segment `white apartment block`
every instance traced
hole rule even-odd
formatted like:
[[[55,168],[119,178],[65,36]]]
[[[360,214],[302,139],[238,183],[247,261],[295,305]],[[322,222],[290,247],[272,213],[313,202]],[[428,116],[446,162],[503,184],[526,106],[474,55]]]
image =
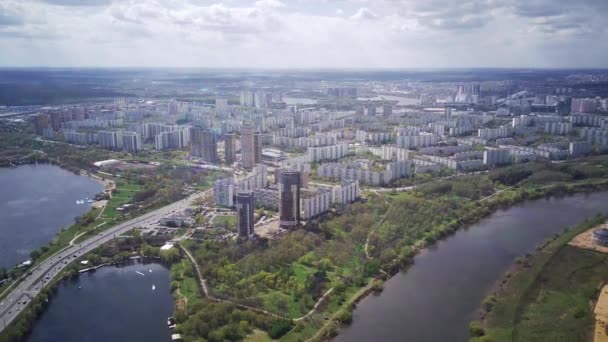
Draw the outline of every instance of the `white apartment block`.
[[[113,150],[117,150],[121,149],[123,145],[122,136],[122,131],[99,131],[98,134],[99,143],[100,147]]]
[[[512,130],[508,127],[502,126],[504,127],[494,128],[482,128],[478,130],[478,137],[481,139],[490,140],[494,140],[498,138],[503,138],[508,137],[512,135]]]
[[[142,139],[141,135],[135,132],[127,131],[122,131],[122,141],[123,145],[122,146],[125,151],[132,152],[137,152],[143,150],[143,146]]]
[[[435,145],[439,142],[439,137],[433,134],[425,133],[421,133],[420,135],[408,136],[398,136],[396,142],[396,146],[404,148],[413,149]]]
[[[332,203],[331,201],[332,197],[332,190],[325,188],[319,188],[315,191],[304,189],[301,190],[301,200],[300,198],[301,213],[300,218],[306,220],[318,216],[328,211]]]
[[[358,181],[347,180],[343,180],[339,186],[334,186],[332,189],[332,203],[344,204],[353,202],[360,197],[360,189]]]
[[[163,132],[155,136],[155,149],[158,150],[176,149],[180,149],[184,148],[188,146],[190,142],[190,130],[186,128],[184,129],[168,132]]]
[[[508,149],[502,149],[486,149],[483,153],[483,164],[491,166],[498,165],[503,165],[508,164],[512,162],[511,155]]]
[[[404,161],[409,159],[409,149],[397,147],[393,145],[383,145],[379,147],[371,147],[367,150],[372,154],[381,158],[384,160],[397,161]]]
[[[258,189],[267,187],[268,183],[267,178],[267,167],[261,164],[259,164],[253,167],[252,173],[243,178],[236,181],[236,189],[239,191],[252,191]]]
[[[63,130],[63,136],[65,142],[79,145],[86,145],[93,144],[97,143],[99,139],[97,133],[82,133],[76,132],[72,130]]]
[[[349,153],[348,145],[344,144],[337,145],[328,146],[320,147],[309,147],[307,151],[310,161],[313,162],[331,160],[337,160],[342,158],[348,155]]]
[[[549,134],[556,135],[565,135],[569,134],[572,130],[572,123],[548,122],[544,124],[544,132]]]
[[[318,167],[317,172],[318,176],[334,180],[344,180],[342,179],[356,180],[360,183],[376,186],[385,185],[396,179],[408,176],[411,174],[412,161],[393,162],[389,163],[384,171],[369,171],[369,160],[360,160],[348,164],[332,163],[322,164]]]
[[[366,142],[372,144],[381,144],[386,142],[390,142],[393,138],[393,132],[369,132],[362,130],[356,130],[356,140],[360,142]]]
[[[439,164],[431,162],[418,159],[413,159],[415,173],[417,174],[424,173],[435,173],[440,171],[441,170],[441,166]]]
[[[215,181],[213,190],[214,196],[214,201],[216,205],[231,207],[234,205],[235,185],[233,176],[228,178],[220,179]]]

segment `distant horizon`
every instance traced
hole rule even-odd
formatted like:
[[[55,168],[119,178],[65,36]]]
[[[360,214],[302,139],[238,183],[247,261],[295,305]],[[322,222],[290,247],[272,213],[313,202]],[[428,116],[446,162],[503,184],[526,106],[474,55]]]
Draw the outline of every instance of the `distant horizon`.
[[[449,70],[458,71],[465,71],[469,70],[473,71],[496,70],[529,70],[552,71],[565,71],[588,70],[594,71],[603,70],[608,71],[608,66],[602,67],[543,67],[537,66],[523,67],[491,66],[469,67],[461,67],[457,66],[453,67],[375,67],[371,68],[359,67],[279,67],[275,68],[271,67],[205,67],[183,66],[78,66],[29,66],[7,65],[0,65],[0,70],[29,69],[63,69],[110,70],[114,69],[131,70],[205,70],[232,71],[302,71],[306,72],[311,71],[335,71],[339,72],[344,71],[351,71],[355,72],[362,71],[383,71],[392,72],[407,71],[432,72]]]

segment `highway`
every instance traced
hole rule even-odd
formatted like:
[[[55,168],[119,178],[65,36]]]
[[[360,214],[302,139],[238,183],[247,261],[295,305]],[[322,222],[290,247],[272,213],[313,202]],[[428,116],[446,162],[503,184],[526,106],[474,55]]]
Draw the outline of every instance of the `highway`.
[[[67,267],[78,258],[120,235],[136,227],[152,226],[165,216],[180,212],[190,205],[191,201],[211,190],[203,192],[194,194],[182,200],[122,223],[107,230],[78,244],[67,247],[61,251],[37,265],[31,268],[25,277],[21,278],[21,282],[0,302],[0,333],[4,330],[32,300],[46,286]]]

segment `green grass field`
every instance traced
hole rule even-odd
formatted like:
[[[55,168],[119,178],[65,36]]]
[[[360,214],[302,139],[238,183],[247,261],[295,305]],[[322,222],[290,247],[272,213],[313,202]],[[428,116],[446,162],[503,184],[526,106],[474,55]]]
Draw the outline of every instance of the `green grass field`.
[[[237,223],[237,216],[235,215],[218,215],[213,218],[212,224],[216,227],[222,227],[226,225],[227,225],[228,228],[232,228],[236,227]]]
[[[523,262],[528,266],[515,272],[494,296],[493,305],[482,324],[485,330],[485,336],[471,339],[473,341],[531,341],[587,341],[594,329],[593,302],[597,297],[602,284],[608,281],[608,255],[565,245],[578,233],[596,224],[587,223],[569,231],[549,243],[532,257]]]
[[[125,204],[133,202],[133,195],[137,192],[143,189],[141,185],[126,183],[122,183],[118,182],[116,189],[108,203],[101,217],[110,220],[114,220],[116,216],[121,214],[116,209]]]

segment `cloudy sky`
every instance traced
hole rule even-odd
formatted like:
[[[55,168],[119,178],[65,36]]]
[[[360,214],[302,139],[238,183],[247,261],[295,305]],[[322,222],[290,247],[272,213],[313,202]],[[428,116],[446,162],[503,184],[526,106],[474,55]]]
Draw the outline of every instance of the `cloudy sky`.
[[[253,0],[0,0],[0,66],[132,66],[290,68],[404,68],[449,67],[608,67],[608,0]]]

